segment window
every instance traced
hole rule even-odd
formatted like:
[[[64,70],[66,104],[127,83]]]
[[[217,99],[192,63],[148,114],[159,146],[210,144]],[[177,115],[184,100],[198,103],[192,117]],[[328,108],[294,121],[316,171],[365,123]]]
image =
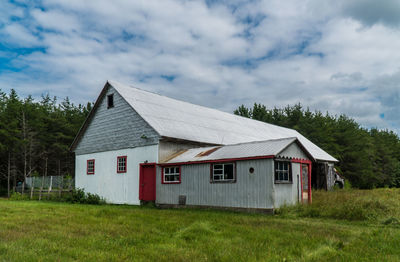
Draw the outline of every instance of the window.
[[[213,164],[212,167],[211,178],[211,182],[235,182],[236,180],[235,167],[234,163],[220,163],[218,164]]]
[[[291,166],[291,162],[287,161],[281,161],[277,160],[279,161],[275,161],[275,183],[292,183],[292,177]]]
[[[111,108],[114,107],[114,103],[113,94],[111,94],[107,96],[107,108]]]
[[[127,171],[127,156],[118,156],[117,159],[117,173],[126,173]]]
[[[174,166],[176,167],[164,167],[163,169],[162,178],[162,182],[163,184],[168,183],[179,183],[181,182],[181,178],[180,167]]]
[[[95,172],[95,160],[93,159],[89,159],[91,160],[87,160],[87,175],[93,175]]]

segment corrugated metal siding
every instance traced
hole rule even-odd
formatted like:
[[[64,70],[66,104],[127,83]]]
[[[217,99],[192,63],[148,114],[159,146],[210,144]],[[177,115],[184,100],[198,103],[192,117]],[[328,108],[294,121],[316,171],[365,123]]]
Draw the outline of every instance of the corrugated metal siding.
[[[113,87],[109,87],[108,91],[100,103],[95,114],[79,142],[75,150],[76,155],[107,151],[148,145],[157,144],[159,137],[156,131],[145,122],[142,117],[138,115],[134,109],[129,105]],[[114,94],[114,107],[107,110],[107,95]],[[147,139],[141,137],[144,135]]]
[[[301,200],[301,189],[300,164],[298,163],[292,163],[292,173],[293,183],[291,184],[275,184],[274,187],[275,187],[274,194],[274,207],[277,208],[283,205],[291,205],[296,203]]]
[[[181,184],[161,184],[161,168],[157,168],[157,197],[156,202],[159,204],[178,204],[179,195],[186,195],[187,199],[186,205],[222,206],[227,207],[258,208],[273,208],[274,204],[273,195],[273,159],[261,159],[263,160],[236,161],[237,180],[236,183],[210,183],[210,164],[201,164],[185,165],[181,166]],[[255,172],[250,175],[249,171],[250,166],[254,168]]]
[[[278,157],[287,157],[300,159],[304,159],[309,160],[309,158],[303,151],[296,143],[293,143],[290,145],[284,150],[280,153],[279,153]]]

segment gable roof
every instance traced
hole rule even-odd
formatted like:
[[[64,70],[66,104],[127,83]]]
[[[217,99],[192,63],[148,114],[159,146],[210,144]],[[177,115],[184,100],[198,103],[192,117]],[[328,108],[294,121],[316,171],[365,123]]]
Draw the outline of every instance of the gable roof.
[[[199,162],[220,161],[231,159],[241,159],[264,158],[278,157],[283,151],[293,143],[298,143],[300,147],[304,148],[298,140],[299,139],[295,138],[289,138],[261,141],[252,142],[223,146],[205,147],[183,150],[170,159],[162,163],[167,165],[170,164],[184,163],[186,164]],[[310,154],[306,151],[306,155]]]
[[[120,94],[150,126],[154,128],[161,136],[205,143],[225,145],[285,138],[292,137],[297,137],[301,143],[311,155],[316,160],[337,162],[337,160],[295,130],[274,125],[224,112],[218,110],[197,105],[149,92],[113,81],[108,81]]]
[[[100,100],[109,85],[113,87],[140,116],[162,137],[172,138],[217,145],[230,145],[249,142],[270,140],[296,137],[301,143],[314,160],[337,162],[337,160],[295,130],[278,126],[205,107],[174,99],[164,96],[146,91],[114,81],[107,81],[94,106],[71,146],[71,151],[76,146],[81,136],[85,131],[90,119],[93,115]]]

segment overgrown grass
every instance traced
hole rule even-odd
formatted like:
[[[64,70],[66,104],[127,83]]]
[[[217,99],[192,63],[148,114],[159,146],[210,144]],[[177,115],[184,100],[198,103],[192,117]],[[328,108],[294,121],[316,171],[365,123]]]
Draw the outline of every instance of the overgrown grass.
[[[275,216],[258,214],[236,213],[225,211],[186,209],[182,210],[163,210],[151,207],[143,207],[118,205],[81,205],[49,202],[0,200],[0,260],[5,261],[400,261],[400,227],[392,223],[379,223],[389,218],[398,219],[400,190],[344,191],[328,193],[318,192],[314,194],[314,204],[310,206],[286,208],[281,210],[281,214]],[[347,216],[346,211],[353,210],[350,204],[353,198],[360,206],[375,210],[376,215],[364,214]],[[342,215],[334,215],[332,210],[339,210]],[[338,200],[333,206],[329,200]],[[349,206],[340,208],[340,202]],[[319,215],[311,215],[311,209]]]
[[[313,191],[313,201],[312,205],[300,205],[285,207],[277,210],[277,214],[290,217],[327,218],[354,221],[361,221],[389,223],[396,224],[400,218],[400,189],[395,189],[383,188],[385,189],[365,190],[358,190],[352,189],[338,190],[330,192],[322,191]]]
[[[103,198],[96,194],[89,193],[84,191],[84,189],[77,188],[72,190],[69,192],[64,192],[60,193],[58,192],[44,193],[42,196],[42,200],[61,202],[77,203],[84,204],[91,204],[98,205],[107,203]],[[14,201],[25,200],[31,200],[35,201],[40,199],[38,194],[36,194],[31,199],[29,193],[22,194],[18,192],[13,192],[10,197],[10,200],[16,200]]]

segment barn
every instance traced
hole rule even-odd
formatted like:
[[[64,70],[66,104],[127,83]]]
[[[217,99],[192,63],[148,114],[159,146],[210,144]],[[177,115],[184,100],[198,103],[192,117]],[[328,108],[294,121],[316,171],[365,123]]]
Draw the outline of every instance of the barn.
[[[75,181],[77,187],[104,197],[110,203],[139,205],[142,201],[152,201],[161,206],[170,206],[183,205],[272,210],[282,205],[311,200],[311,187],[329,189],[333,182],[331,176],[333,165],[337,160],[296,131],[178,100],[139,89],[113,81],[107,81],[70,148],[75,154]]]

